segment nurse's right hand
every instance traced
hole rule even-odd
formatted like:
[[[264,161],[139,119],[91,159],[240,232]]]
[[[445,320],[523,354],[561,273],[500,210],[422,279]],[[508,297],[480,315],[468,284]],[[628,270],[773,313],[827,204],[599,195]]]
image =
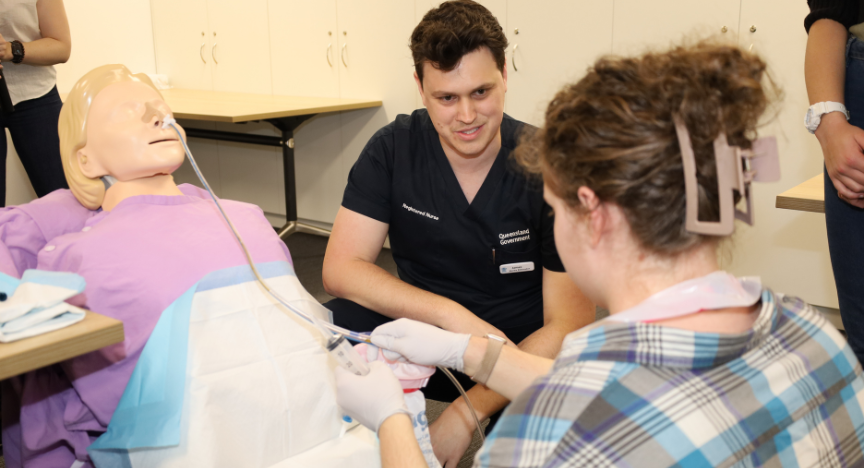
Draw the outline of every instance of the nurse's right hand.
[[[467,334],[453,333],[422,322],[402,318],[377,327],[372,333],[371,338],[372,343],[381,348],[385,349],[385,356],[388,356],[387,350],[400,354],[410,362],[423,365],[440,365],[462,371],[464,367],[463,357],[471,336]]]

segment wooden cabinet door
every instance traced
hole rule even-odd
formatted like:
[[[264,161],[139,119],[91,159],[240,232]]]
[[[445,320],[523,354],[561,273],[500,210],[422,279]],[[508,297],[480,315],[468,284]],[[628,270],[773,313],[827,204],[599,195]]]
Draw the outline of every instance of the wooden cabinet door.
[[[151,11],[153,27],[153,34],[157,73],[168,75],[172,87],[210,90],[213,86],[211,70],[213,63],[211,56],[212,41],[207,19],[207,0],[151,0]]]
[[[272,86],[270,60],[269,26],[266,0],[208,0],[209,37],[212,41],[211,54],[209,58],[213,60],[213,89],[219,91],[228,91],[267,94],[272,94]]]
[[[648,48],[664,48],[672,44],[680,44],[684,38],[698,38],[716,35],[726,35],[732,42],[736,39],[741,0],[615,0],[612,51],[616,54],[632,54],[642,52]]]
[[[550,0],[507,0],[507,34],[510,45],[507,54],[508,89],[507,98],[507,111],[512,117],[538,126],[542,125],[546,107],[551,99],[564,84],[575,82],[583,76],[586,70],[598,57],[611,52],[613,13],[612,3],[587,0],[573,0],[566,2]]]

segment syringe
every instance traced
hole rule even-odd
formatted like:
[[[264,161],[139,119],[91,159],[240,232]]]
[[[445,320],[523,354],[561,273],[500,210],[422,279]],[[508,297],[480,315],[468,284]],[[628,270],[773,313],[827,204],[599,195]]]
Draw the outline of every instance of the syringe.
[[[326,348],[336,360],[338,364],[347,370],[357,375],[362,376],[369,373],[369,369],[366,362],[348,341],[344,335],[332,335],[326,346]]]

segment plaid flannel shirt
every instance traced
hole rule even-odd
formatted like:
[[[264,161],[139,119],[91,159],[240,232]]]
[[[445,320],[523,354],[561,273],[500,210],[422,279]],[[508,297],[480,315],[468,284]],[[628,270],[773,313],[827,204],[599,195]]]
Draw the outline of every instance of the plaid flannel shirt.
[[[762,308],[750,332],[734,335],[702,333],[642,323],[601,322],[594,327],[569,334],[549,374],[539,379],[511,403],[475,458],[475,467],[557,467],[782,466],[862,466],[864,382],[860,365],[843,337],[815,310],[797,298],[776,294],[765,288],[762,295]]]

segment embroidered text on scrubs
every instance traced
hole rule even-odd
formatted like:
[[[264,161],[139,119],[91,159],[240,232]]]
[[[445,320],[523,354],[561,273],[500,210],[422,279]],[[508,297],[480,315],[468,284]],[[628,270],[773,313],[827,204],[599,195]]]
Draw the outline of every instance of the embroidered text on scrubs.
[[[504,234],[499,234],[500,242],[501,246],[531,239],[530,238],[529,229],[526,229]]]
[[[423,216],[430,218],[436,221],[440,219],[436,216],[428,213],[424,211],[421,211],[407,205],[407,204],[403,203],[402,207],[410,212]]]

